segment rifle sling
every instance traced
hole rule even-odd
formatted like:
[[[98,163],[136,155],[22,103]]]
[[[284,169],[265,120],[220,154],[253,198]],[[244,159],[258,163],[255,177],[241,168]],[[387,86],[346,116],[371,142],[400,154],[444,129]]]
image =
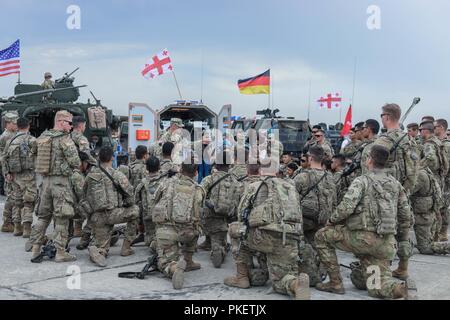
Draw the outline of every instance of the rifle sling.
[[[213,188],[217,185],[222,181],[231,175],[228,173],[226,174],[220,178],[215,181],[209,188],[207,193],[205,199],[208,199]]]
[[[307,190],[300,200],[300,202],[303,201],[304,198],[314,189],[315,189],[324,178],[326,176],[326,172],[324,172],[324,173],[320,179],[311,187]]]
[[[123,189],[120,185],[116,183],[113,177],[108,173],[106,169],[104,169],[100,164],[100,160],[98,163],[98,166],[103,173],[110,179],[113,185],[116,189],[122,196],[127,197],[129,196],[127,192],[124,190]]]

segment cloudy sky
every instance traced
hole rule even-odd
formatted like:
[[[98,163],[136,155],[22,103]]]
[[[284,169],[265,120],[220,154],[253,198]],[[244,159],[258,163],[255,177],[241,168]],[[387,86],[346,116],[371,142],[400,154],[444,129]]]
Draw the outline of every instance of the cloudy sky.
[[[82,94],[80,101],[87,101],[90,89],[106,106],[125,116],[129,102],[144,102],[157,109],[179,99],[172,75],[164,75],[152,80],[144,79],[140,72],[146,62],[153,55],[165,48],[169,50],[184,99],[199,100],[201,96],[206,104],[217,112],[225,104],[232,103],[234,115],[253,116],[258,108],[267,107],[267,95],[241,95],[237,89],[236,80],[254,76],[271,68],[273,88],[273,105],[281,110],[281,115],[306,119],[309,100],[309,82],[311,81],[311,121],[333,123],[339,120],[340,110],[320,110],[314,101],[330,91],[341,91],[344,98],[342,119],[352,98],[353,70],[356,59],[356,82],[353,106],[354,122],[372,117],[379,119],[380,106],[387,102],[396,102],[405,110],[416,95],[423,99],[407,120],[413,121],[426,113],[450,119],[448,98],[450,79],[450,1],[446,0],[271,0],[222,1],[200,0],[175,1],[171,0],[85,1],[81,0],[61,1],[0,0],[0,9],[3,14],[0,23],[0,49],[6,48],[17,39],[21,39],[21,78],[24,83],[41,83],[44,72],[51,71],[56,78],[77,67],[76,84],[87,84],[89,88],[80,89]],[[74,4],[81,8],[81,30],[71,30],[66,27],[67,7]],[[381,30],[369,30],[367,9],[371,4],[380,7]],[[17,76],[0,77],[0,97],[12,94]],[[203,91],[200,85],[203,72]]]

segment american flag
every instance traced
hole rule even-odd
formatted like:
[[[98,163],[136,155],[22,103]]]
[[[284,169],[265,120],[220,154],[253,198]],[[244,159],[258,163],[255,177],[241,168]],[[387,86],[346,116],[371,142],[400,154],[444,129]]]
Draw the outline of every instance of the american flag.
[[[5,49],[0,51],[0,77],[6,76],[12,74],[20,74],[20,40],[18,40],[9,47]]]

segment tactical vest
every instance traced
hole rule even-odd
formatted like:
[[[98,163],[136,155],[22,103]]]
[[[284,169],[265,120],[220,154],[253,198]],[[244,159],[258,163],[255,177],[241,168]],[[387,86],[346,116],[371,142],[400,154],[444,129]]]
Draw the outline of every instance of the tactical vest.
[[[136,197],[141,201],[141,205],[144,212],[150,212],[150,201],[153,197],[160,183],[166,179],[167,175],[160,175],[155,177],[153,176],[142,179],[141,183],[138,185],[135,191]]]
[[[63,132],[56,132],[46,131],[36,140],[37,146],[36,168],[35,171],[40,174],[45,175],[51,174],[52,165],[55,166],[54,162],[55,156],[53,153],[53,143],[55,139],[68,135]]]
[[[440,210],[444,203],[444,201],[439,183],[435,176],[429,168],[424,168],[426,169],[422,169],[421,174],[426,176],[426,181],[420,181],[422,185],[420,190],[414,194],[410,196],[411,203],[415,213],[422,213],[429,214],[431,210],[436,213]]]
[[[438,173],[441,178],[445,178],[447,175],[449,171],[449,160],[450,154],[448,154],[447,150],[443,141],[442,140],[440,144],[438,144],[435,140],[431,139],[424,142],[426,143],[430,143],[434,145],[436,149],[436,153],[439,163]]]
[[[30,148],[30,141],[32,137],[26,133],[18,133],[15,137],[10,140],[7,146],[6,151],[6,160],[9,173],[19,173],[23,171],[30,170],[34,170],[34,161],[35,157]]]
[[[298,204],[298,194],[296,188],[291,184],[281,179],[271,177],[267,177],[263,181],[254,183],[256,190],[249,202],[255,206],[251,209],[248,223],[251,228],[255,228],[259,227],[263,229],[269,229],[273,231],[292,233],[298,234],[299,230],[292,225],[302,224],[302,218],[301,211]],[[261,195],[261,199],[257,198]]]
[[[91,171],[86,178],[86,199],[94,211],[98,211],[113,210],[113,209],[123,207],[123,200],[121,195],[116,189],[111,180],[97,167],[93,167]],[[115,178],[115,173],[113,172],[111,177]]]

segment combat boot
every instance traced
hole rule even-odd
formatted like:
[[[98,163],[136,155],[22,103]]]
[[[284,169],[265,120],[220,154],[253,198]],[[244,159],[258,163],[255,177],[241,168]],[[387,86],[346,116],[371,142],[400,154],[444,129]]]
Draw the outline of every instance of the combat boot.
[[[213,265],[216,268],[220,268],[224,260],[224,257],[225,255],[222,248],[215,248],[215,250],[212,250],[211,253],[210,257]]]
[[[305,273],[300,273],[298,277],[290,284],[290,289],[291,291],[294,295],[295,300],[310,300],[311,298],[310,293],[310,289],[309,276]]]
[[[106,257],[102,254],[100,252],[96,246],[89,246],[88,248],[90,259],[90,260],[98,266],[102,267],[106,267]]]
[[[120,255],[122,256],[126,256],[133,255],[135,253],[133,249],[131,247],[131,242],[129,240],[125,239],[124,238],[123,244],[122,246]]]
[[[201,264],[193,261],[192,256],[193,258],[193,253],[183,253],[185,261],[186,261],[186,267],[185,271],[187,272],[200,269],[201,268]]]
[[[400,259],[398,267],[396,270],[392,271],[392,276],[399,279],[404,280],[406,280],[408,277],[408,260]]]
[[[69,262],[74,261],[76,260],[76,256],[71,254],[67,252],[63,249],[57,249],[56,255],[55,258],[55,262]]]
[[[83,232],[81,235],[80,241],[79,242],[76,246],[77,250],[82,250],[87,249],[90,243],[90,236],[92,236],[88,233]]]
[[[241,288],[244,289],[250,288],[249,272],[248,267],[245,263],[237,263],[236,265],[237,275],[235,276],[228,277],[224,279],[224,284],[228,286]]]
[[[22,237],[25,238],[29,238],[31,233],[31,223],[29,222],[24,222],[23,225],[23,233]]]
[[[32,248],[31,250],[32,254],[32,258],[30,259],[33,259],[40,255],[41,251],[41,245],[35,244],[31,246],[33,247]]]
[[[404,283],[399,283],[394,286],[392,293],[393,299],[402,299],[402,298],[406,300],[417,300],[417,287],[415,283],[412,279],[408,278]]]
[[[23,234],[23,229],[21,223],[14,223],[14,231],[13,236],[22,236]]]
[[[198,249],[206,251],[210,251],[211,249],[211,240],[209,236],[206,236],[204,242],[197,246]]]
[[[82,235],[82,221],[74,221],[73,237],[81,237]]]
[[[178,264],[172,264],[171,267],[171,272],[173,272],[172,277],[172,282],[173,288],[178,290],[182,289],[184,281],[184,273],[186,269],[186,261],[182,258],[181,257],[177,263]]]
[[[442,230],[439,234],[439,242],[446,242],[448,241],[448,237],[447,230]]]
[[[1,228],[1,232],[4,232],[9,233],[14,232],[14,225],[11,223],[3,223],[3,224]]]
[[[343,285],[342,278],[339,272],[340,271],[336,272],[329,272],[330,281],[326,283],[319,283],[316,285],[316,289],[320,291],[323,291],[338,294],[345,294],[345,289]]]

